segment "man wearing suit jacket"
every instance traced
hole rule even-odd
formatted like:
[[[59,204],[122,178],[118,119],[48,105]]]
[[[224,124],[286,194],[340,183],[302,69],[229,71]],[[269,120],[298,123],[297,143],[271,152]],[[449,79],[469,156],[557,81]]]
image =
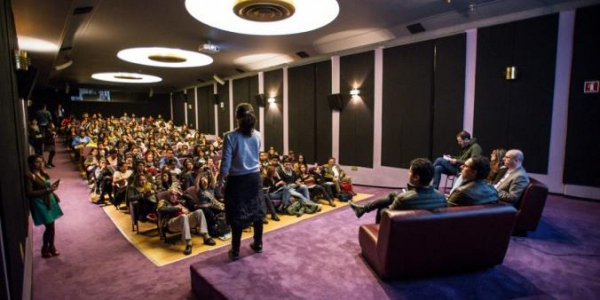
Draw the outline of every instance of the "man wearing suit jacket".
[[[490,162],[486,157],[480,156],[474,156],[466,161],[461,167],[461,173],[462,183],[452,191],[448,199],[448,206],[462,206],[486,204],[498,202],[498,192],[490,185],[485,182],[485,178],[489,175],[490,167]]]
[[[506,173],[494,187],[498,190],[498,196],[500,200],[514,205],[520,198],[525,189],[529,183],[529,178],[526,171],[522,166],[522,164],[524,157],[523,152],[517,149],[513,149],[508,151],[504,157],[504,163],[507,168]]]

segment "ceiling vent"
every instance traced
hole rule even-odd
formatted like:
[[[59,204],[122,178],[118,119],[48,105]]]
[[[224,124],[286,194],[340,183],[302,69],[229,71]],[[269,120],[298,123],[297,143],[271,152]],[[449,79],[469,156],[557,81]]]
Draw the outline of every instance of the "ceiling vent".
[[[252,21],[261,22],[272,22],[286,19],[292,16],[295,12],[295,8],[292,1],[280,0],[238,0],[234,6],[233,10],[235,14],[241,18]]]
[[[307,58],[311,56],[306,52],[304,51],[298,51],[300,52],[296,52],[296,55],[300,57],[301,58]]]
[[[92,6],[88,6],[86,7],[78,7],[74,9],[73,15],[78,15],[90,13],[93,9],[93,7]]]

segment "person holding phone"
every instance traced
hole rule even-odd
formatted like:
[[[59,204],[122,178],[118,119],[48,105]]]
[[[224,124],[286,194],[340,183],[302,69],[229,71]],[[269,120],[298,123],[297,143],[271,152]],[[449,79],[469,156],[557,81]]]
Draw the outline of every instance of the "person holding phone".
[[[239,256],[239,250],[241,241],[242,229],[253,223],[254,233],[254,242],[249,246],[257,253],[262,252],[263,219],[266,213],[262,201],[262,179],[260,174],[259,155],[261,144],[260,133],[254,129],[256,118],[252,106],[247,103],[241,103],[236,106],[235,114],[238,127],[233,131],[225,133],[222,162],[220,170],[220,177],[219,186],[222,186],[226,178],[225,195],[225,209],[227,223],[232,227],[232,246],[229,254],[230,260],[237,260]]]
[[[51,184],[49,175],[43,171],[43,167],[44,163],[43,158],[39,155],[30,155],[27,160],[29,169],[25,179],[26,187],[26,195],[30,202],[30,209],[35,226],[44,225],[46,228],[43,235],[43,243],[41,251],[43,258],[48,258],[60,255],[56,248],[54,243],[55,237],[55,220],[61,217],[63,213],[59,205],[59,199],[54,192],[59,188],[60,179]]]

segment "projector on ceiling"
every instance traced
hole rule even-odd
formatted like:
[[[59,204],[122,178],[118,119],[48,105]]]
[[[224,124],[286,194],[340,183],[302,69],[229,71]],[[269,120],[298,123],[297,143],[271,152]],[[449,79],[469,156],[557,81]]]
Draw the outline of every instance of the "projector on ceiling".
[[[220,47],[209,42],[203,44],[198,48],[199,52],[208,53],[217,53],[220,51]]]

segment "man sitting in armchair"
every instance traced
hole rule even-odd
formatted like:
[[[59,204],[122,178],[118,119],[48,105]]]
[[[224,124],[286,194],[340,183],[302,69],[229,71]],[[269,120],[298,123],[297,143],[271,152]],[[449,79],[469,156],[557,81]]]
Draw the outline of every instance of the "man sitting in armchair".
[[[448,204],[451,206],[464,206],[485,204],[498,202],[498,192],[490,185],[485,182],[490,170],[490,162],[486,157],[480,156],[475,156],[468,159],[461,167],[461,173],[462,183],[452,191],[448,199]]]
[[[204,244],[212,246],[216,245],[215,241],[208,235],[207,224],[204,214],[201,209],[190,212],[180,201],[181,193],[176,189],[170,189],[168,199],[161,199],[157,206],[157,211],[161,217],[161,224],[158,225],[167,229],[173,233],[182,232],[182,240],[185,241],[186,247],[183,253],[188,256],[192,251],[191,228],[199,228],[200,235],[202,235]]]
[[[504,157],[504,163],[507,168],[506,174],[493,186],[498,190],[498,197],[501,201],[515,205],[520,198],[529,183],[529,177],[525,169],[522,165],[524,158],[523,152],[516,149],[512,149],[507,152]]]
[[[386,197],[363,205],[359,205],[349,201],[350,206],[358,218],[369,211],[377,210],[376,223],[379,223],[382,211],[385,209],[394,210],[402,210],[423,209],[432,210],[437,208],[446,206],[446,200],[443,194],[429,185],[432,179],[434,172],[434,168],[432,164],[428,159],[422,158],[418,158],[411,161],[408,176],[409,182],[407,191],[400,194],[395,193],[391,193]]]

